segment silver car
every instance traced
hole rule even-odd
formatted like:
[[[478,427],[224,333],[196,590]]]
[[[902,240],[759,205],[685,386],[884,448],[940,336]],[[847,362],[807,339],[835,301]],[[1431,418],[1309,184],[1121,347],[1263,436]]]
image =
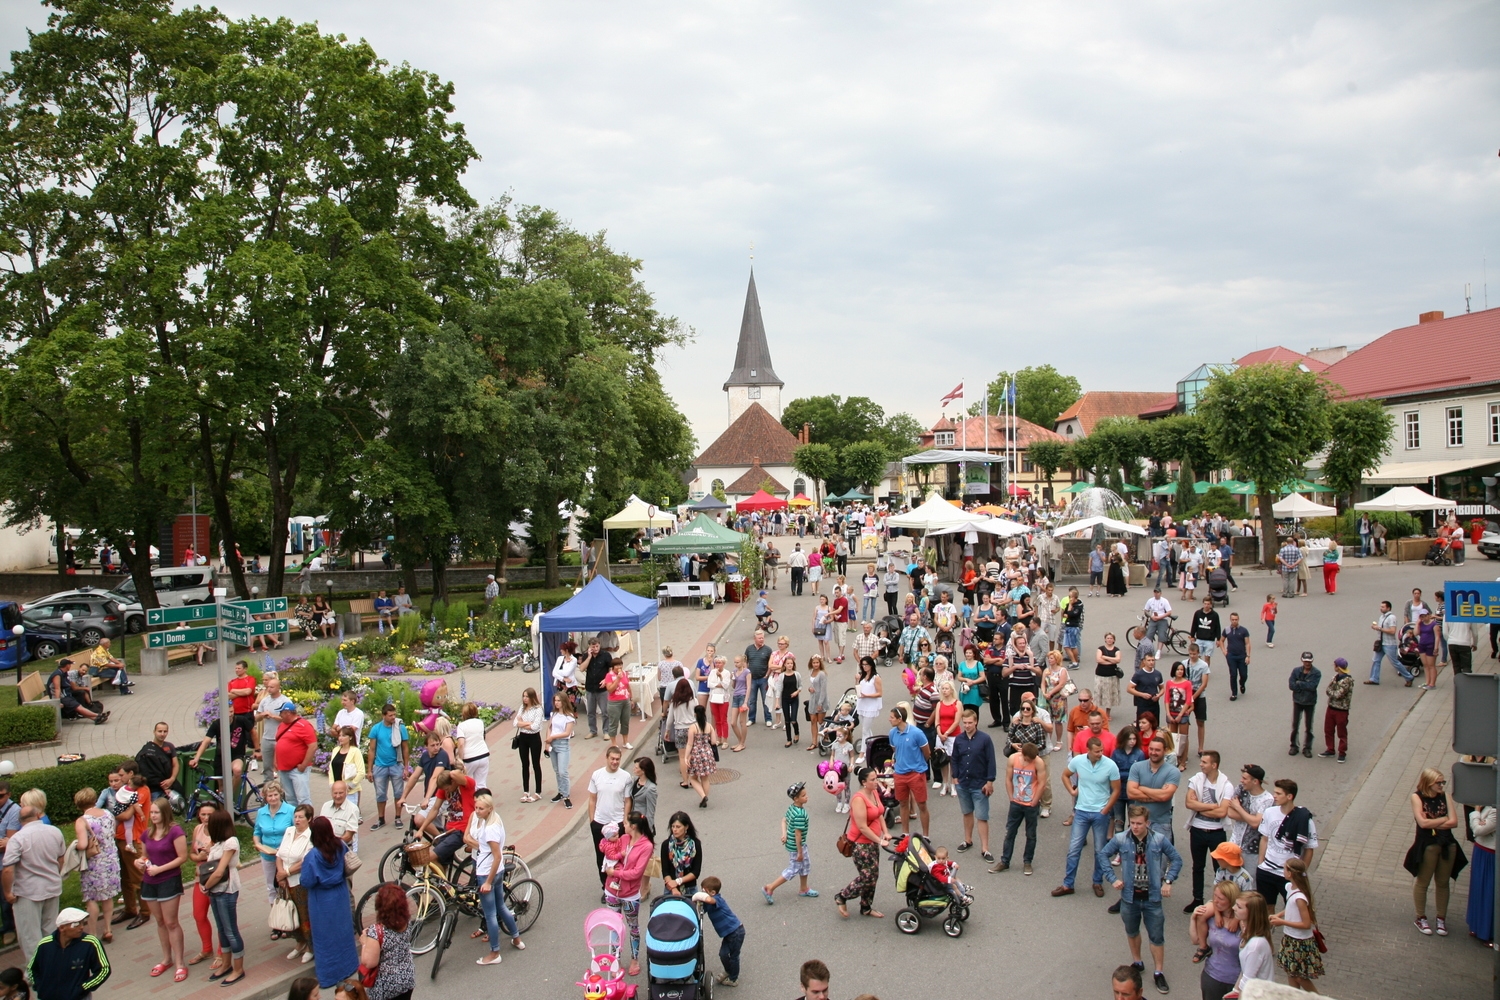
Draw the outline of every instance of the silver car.
[[[22,609],[22,624],[40,630],[65,634],[71,632],[84,646],[95,647],[102,638],[116,639],[126,630],[126,613],[114,595],[106,591],[86,590],[74,590],[59,593],[24,605]],[[71,615],[71,619],[65,619],[63,615]]]

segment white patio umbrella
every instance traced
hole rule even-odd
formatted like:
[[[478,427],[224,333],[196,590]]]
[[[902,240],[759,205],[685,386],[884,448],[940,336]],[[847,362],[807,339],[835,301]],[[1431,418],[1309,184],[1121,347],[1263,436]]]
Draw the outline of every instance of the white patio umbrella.
[[[1055,528],[1051,532],[1054,537],[1060,537],[1069,534],[1087,530],[1099,525],[1105,526],[1106,530],[1144,535],[1148,534],[1146,529],[1136,525],[1100,515],[1096,515],[1078,520]]]
[[[1365,502],[1355,504],[1354,509],[1362,511],[1411,512],[1455,508],[1457,505],[1455,501],[1434,497],[1416,486],[1395,486],[1383,494]]]
[[[1272,505],[1273,514],[1278,517],[1305,518],[1333,515],[1337,513],[1336,508],[1314,502],[1298,493],[1291,493],[1281,500]]]
[[[933,533],[938,529],[971,522],[975,520],[975,515],[945,500],[934,491],[922,505],[906,513],[888,517],[886,522],[888,526],[922,531],[926,533]]]
[[[941,535],[959,533],[982,533],[1005,537],[1016,536],[1033,532],[1035,528],[1002,518],[975,519],[932,530],[928,535]]]

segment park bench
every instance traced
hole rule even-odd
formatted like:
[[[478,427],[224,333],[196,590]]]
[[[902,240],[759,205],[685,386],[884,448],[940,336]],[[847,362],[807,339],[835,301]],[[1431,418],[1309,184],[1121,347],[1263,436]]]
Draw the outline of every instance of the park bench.
[[[53,707],[57,728],[59,732],[64,718],[61,711],[61,700],[47,696],[45,677],[36,670],[25,675],[18,683],[18,697],[21,705],[43,705]],[[88,721],[78,715],[67,721]],[[102,682],[97,678],[93,678],[95,690]]]

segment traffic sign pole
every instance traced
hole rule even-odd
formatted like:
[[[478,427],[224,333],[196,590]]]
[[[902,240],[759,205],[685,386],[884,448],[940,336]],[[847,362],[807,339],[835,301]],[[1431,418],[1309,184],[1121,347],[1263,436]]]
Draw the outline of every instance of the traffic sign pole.
[[[218,763],[220,772],[222,799],[225,807],[233,818],[235,789],[232,782],[233,772],[231,741],[231,721],[229,700],[227,693],[229,646],[221,626],[218,636],[216,658],[218,685],[219,725],[220,729],[219,743],[221,750]],[[216,596],[216,609],[221,621],[225,620],[223,616],[227,605],[222,599],[224,592],[220,590]]]

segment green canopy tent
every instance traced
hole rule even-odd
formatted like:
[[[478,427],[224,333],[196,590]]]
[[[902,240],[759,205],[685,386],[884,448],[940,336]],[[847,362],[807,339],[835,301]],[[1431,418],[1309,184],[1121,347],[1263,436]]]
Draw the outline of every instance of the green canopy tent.
[[[655,539],[651,544],[652,555],[673,555],[693,553],[720,554],[739,551],[740,546],[750,536],[719,524],[707,515],[700,513],[695,519],[673,535]]]
[[[1068,487],[1058,491],[1059,494],[1074,494],[1081,493],[1093,487],[1089,482],[1076,482]]]
[[[853,501],[865,501],[872,500],[873,496],[860,492],[857,488],[851,487],[850,490],[838,499]]]
[[[1147,495],[1160,496],[1175,496],[1178,489],[1178,484],[1174,481],[1145,491]]]
[[[1145,492],[1143,488],[1133,484],[1126,483],[1122,485],[1122,492],[1127,493],[1140,493]]]
[[[1321,486],[1300,478],[1295,478],[1283,483],[1278,492],[1282,494],[1299,493],[1330,492],[1327,487]]]

